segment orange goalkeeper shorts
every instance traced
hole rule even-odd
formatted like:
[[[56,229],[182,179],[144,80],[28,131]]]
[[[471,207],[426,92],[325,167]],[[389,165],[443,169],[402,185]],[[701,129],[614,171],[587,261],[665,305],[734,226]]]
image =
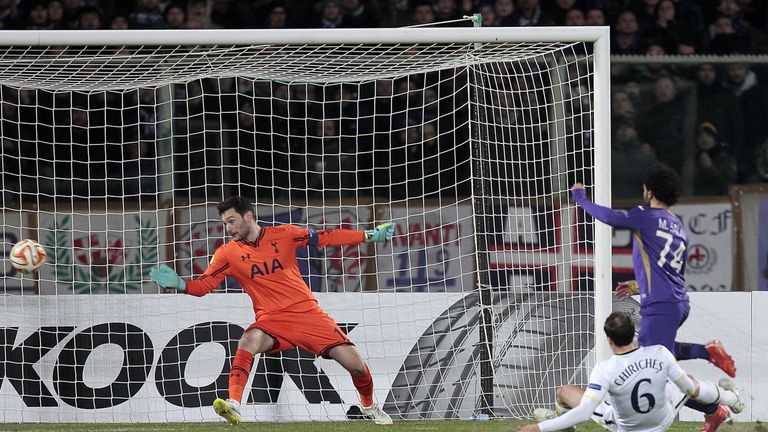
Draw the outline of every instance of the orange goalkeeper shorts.
[[[281,311],[262,314],[255,323],[251,324],[246,331],[253,329],[259,329],[271,336],[276,341],[269,353],[274,353],[290,349],[297,346],[309,352],[325,357],[331,348],[341,345],[353,345],[345,333],[331,317],[316,304],[314,303],[304,311]]]

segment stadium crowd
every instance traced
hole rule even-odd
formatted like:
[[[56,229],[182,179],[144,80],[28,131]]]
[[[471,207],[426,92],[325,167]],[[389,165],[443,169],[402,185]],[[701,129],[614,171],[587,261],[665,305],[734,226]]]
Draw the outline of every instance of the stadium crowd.
[[[271,197],[277,192],[327,197],[334,191],[356,190],[364,195],[386,194],[397,200],[426,195],[468,195],[471,187],[468,179],[469,139],[456,127],[467,119],[466,101],[437,96],[454,93],[467,80],[456,70],[352,86],[273,83],[246,79],[204,79],[172,86],[172,132],[161,132],[157,106],[158,90],[70,94],[0,88],[2,103],[2,166],[7,199],[24,199],[24,194],[92,196],[126,196],[156,193],[157,141],[172,136],[175,173],[174,190],[187,190],[191,196],[224,196],[226,190],[211,190],[211,184],[253,185],[236,190],[241,194]],[[393,27],[459,21],[441,25],[472,25],[461,16],[481,12],[483,26],[611,25],[613,55],[762,54],[768,52],[767,0],[324,0],[283,0],[273,1],[199,0],[177,1],[145,0],[0,0],[0,29],[96,29],[329,28]],[[644,63],[612,62],[613,177],[615,198],[636,198],[643,174],[654,161],[662,160],[683,174],[686,195],[723,195],[733,183],[768,183],[768,70],[749,63],[655,63],[652,56]],[[515,160],[547,158],[547,127],[534,127],[510,137],[492,133],[490,139],[517,140],[526,156],[491,154],[509,164],[509,169],[531,169],[533,178],[547,177],[540,164],[519,166]],[[507,125],[544,121],[548,95],[533,91],[538,109],[525,113],[514,107],[527,104],[519,93],[497,101],[498,110],[512,109]],[[583,115],[589,106],[567,112],[569,131],[580,137],[568,141],[574,149],[585,144]],[[17,178],[36,157],[41,176],[28,190]],[[524,195],[537,187],[518,180],[506,186]],[[208,168],[235,163],[240,167],[234,174]],[[571,91],[575,99],[584,91],[577,82]],[[543,88],[550,83],[528,83]]]

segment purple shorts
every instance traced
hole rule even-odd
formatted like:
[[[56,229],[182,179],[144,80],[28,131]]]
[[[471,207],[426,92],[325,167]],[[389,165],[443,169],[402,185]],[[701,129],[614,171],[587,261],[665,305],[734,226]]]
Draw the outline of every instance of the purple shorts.
[[[687,319],[690,309],[689,302],[684,301],[677,303],[653,303],[646,306],[642,306],[640,311],[641,319],[638,341],[640,346],[661,345],[665,346],[673,353],[675,353],[675,341],[678,329]]]

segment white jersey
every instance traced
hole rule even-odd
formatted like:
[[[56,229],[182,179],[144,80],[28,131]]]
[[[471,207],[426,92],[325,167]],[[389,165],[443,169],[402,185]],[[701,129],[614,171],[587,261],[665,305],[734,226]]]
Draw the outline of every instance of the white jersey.
[[[659,345],[638,348],[623,354],[613,356],[608,360],[599,364],[593,369],[585,395],[599,403],[604,399],[606,403],[612,406],[614,411],[614,420],[619,431],[665,431],[672,423],[683,398],[671,399],[667,388],[668,380],[674,383],[683,390],[687,386],[688,377],[678,364],[673,355],[666,347]]]

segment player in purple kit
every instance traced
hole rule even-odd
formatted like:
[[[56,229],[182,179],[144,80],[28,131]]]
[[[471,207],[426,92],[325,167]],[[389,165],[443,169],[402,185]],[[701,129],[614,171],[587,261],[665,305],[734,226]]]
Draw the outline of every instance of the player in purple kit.
[[[719,341],[715,340],[706,345],[675,342],[678,328],[687,320],[690,308],[684,277],[687,259],[688,236],[682,221],[668,209],[679,199],[679,176],[666,165],[657,164],[648,171],[643,187],[643,199],[649,205],[636,207],[626,211],[615,210],[595,204],[586,197],[586,191],[583,184],[575,183],[571,189],[573,200],[594,218],[613,227],[627,228],[633,230],[633,264],[636,280],[619,283],[616,289],[617,298],[626,298],[633,294],[640,294],[641,318],[638,340],[639,346],[663,345],[673,352],[678,360],[695,359],[706,359],[731,376],[735,376],[736,370],[733,360]],[[689,403],[688,406],[706,413],[704,432],[713,432],[729,415],[728,409],[723,406]]]

